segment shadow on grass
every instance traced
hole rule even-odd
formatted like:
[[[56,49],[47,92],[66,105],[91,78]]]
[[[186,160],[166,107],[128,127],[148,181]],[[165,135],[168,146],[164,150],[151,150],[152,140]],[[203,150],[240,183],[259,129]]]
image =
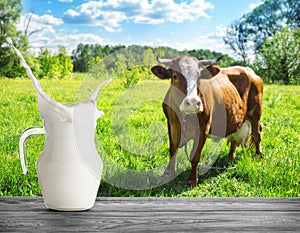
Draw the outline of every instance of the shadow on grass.
[[[180,173],[177,177],[171,179],[167,177],[168,181],[162,181],[163,185],[152,188],[140,190],[132,190],[118,187],[102,181],[98,193],[98,197],[172,197],[177,196],[183,192],[191,188],[186,186],[185,184],[190,172],[190,168],[186,168],[188,169]],[[198,185],[200,185],[206,180],[211,178],[216,177],[225,172],[234,168],[236,161],[228,158],[227,156],[223,156],[218,159],[214,164],[212,168],[208,170],[204,175],[198,175]]]

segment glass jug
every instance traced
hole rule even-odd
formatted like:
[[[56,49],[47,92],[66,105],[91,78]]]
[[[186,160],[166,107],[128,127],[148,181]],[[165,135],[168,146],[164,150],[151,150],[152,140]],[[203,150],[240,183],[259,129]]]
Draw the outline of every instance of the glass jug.
[[[98,110],[96,104],[96,97],[101,87],[106,83],[111,81],[111,78],[101,82],[86,101],[77,103],[62,104],[51,99],[42,89],[39,83],[19,51],[13,46],[10,40],[7,40],[21,59],[21,63],[24,67],[33,84],[38,96],[38,106],[40,115],[43,122],[43,127],[33,127],[24,131],[20,137],[19,144],[20,159],[24,175],[28,171],[26,163],[25,144],[27,138],[32,135],[42,134],[46,134],[46,140],[43,149],[36,166],[39,181],[44,201],[46,206],[51,209],[65,211],[75,211],[90,209],[94,204],[99,186],[103,167],[103,163],[96,149],[94,141],[94,135],[96,124],[96,120],[101,117],[104,113]]]

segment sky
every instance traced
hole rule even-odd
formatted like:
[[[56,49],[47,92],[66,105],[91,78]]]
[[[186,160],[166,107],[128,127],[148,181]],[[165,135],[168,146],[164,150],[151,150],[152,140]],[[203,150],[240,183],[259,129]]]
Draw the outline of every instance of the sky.
[[[27,33],[37,31],[29,36],[30,46],[34,49],[47,48],[53,51],[57,50],[59,45],[66,47],[69,53],[76,48],[79,43],[88,44],[115,45],[146,45],[155,47],[160,46],[168,46],[179,50],[202,49],[207,49],[225,53],[229,53],[222,39],[226,28],[235,20],[239,19],[244,14],[249,12],[263,2],[260,0],[37,0],[22,0],[23,11],[19,22],[17,26],[18,29],[24,31],[31,13],[31,19]]]

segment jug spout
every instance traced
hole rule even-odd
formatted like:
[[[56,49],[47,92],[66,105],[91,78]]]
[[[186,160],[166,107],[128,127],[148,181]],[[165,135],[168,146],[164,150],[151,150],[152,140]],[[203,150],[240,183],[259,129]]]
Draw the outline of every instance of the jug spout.
[[[36,126],[38,127],[31,127],[23,131],[20,137],[19,142],[19,155],[22,168],[23,172],[23,174],[27,174],[28,172],[28,168],[26,162],[26,150],[25,145],[26,141],[30,136],[35,135],[40,135],[45,134],[45,132],[44,127],[40,126]]]

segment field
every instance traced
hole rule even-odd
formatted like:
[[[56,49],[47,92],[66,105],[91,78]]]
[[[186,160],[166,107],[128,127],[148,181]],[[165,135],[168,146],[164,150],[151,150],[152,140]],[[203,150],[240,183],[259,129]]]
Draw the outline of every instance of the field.
[[[262,122],[263,126],[263,137],[262,144],[263,158],[256,157],[252,148],[243,149],[238,147],[236,160],[229,160],[226,155],[229,149],[224,140],[215,143],[209,140],[203,153],[199,174],[199,185],[195,188],[188,188],[183,186],[188,176],[190,167],[183,149],[181,149],[177,158],[177,178],[169,180],[161,177],[169,159],[166,121],[161,108],[163,97],[168,87],[168,83],[160,81],[142,81],[135,86],[127,89],[123,87],[121,80],[115,80],[103,88],[98,97],[98,108],[104,111],[105,115],[97,121],[96,140],[97,149],[104,163],[104,170],[98,196],[134,196],[183,197],[300,197],[300,86],[289,86],[265,85]],[[37,159],[43,148],[45,136],[35,136],[28,139],[26,143],[27,161],[29,173],[23,176],[18,154],[18,140],[23,130],[29,127],[42,125],[38,111],[36,93],[29,79],[0,79],[0,129],[1,133],[0,144],[0,196],[14,196],[41,195],[35,167]],[[43,90],[53,99],[62,102],[71,102],[86,99],[95,83],[90,80],[83,82],[79,80],[40,80]],[[212,165],[216,168],[209,170],[207,167]]]

